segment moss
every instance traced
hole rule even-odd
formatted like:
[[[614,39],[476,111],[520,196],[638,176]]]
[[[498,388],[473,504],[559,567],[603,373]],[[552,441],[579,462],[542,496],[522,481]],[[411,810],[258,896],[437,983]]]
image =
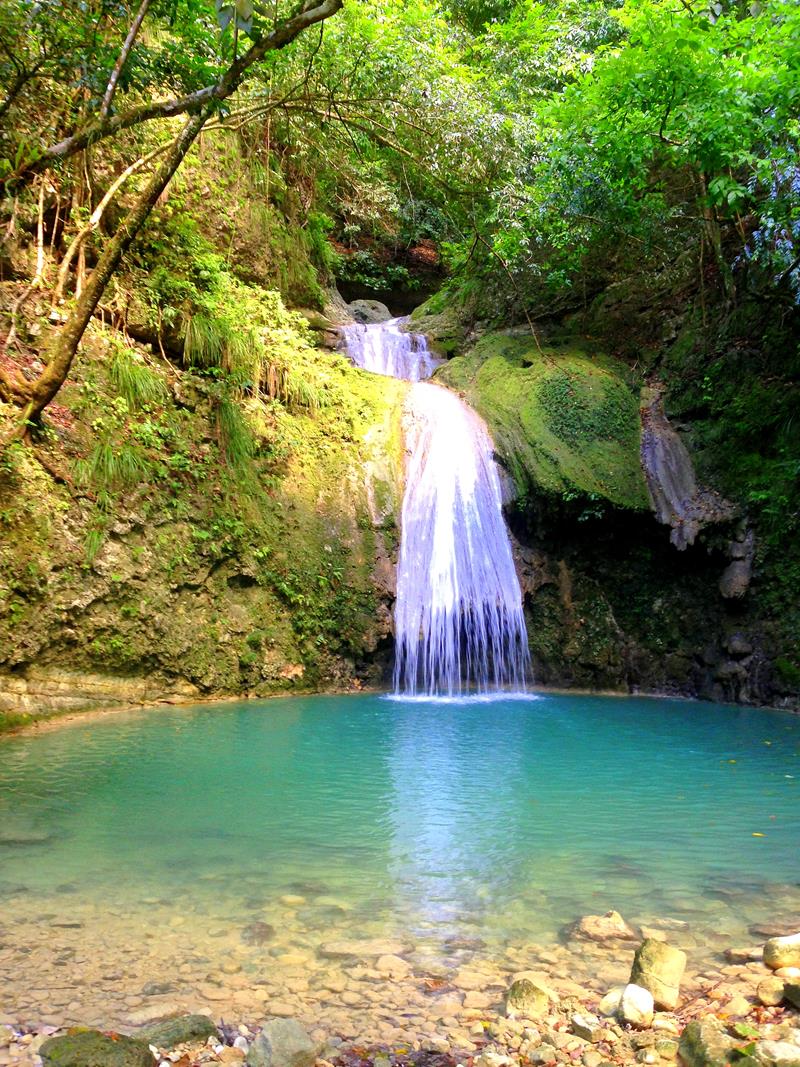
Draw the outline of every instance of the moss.
[[[542,353],[531,338],[495,333],[485,336],[468,354],[452,359],[436,374],[439,379],[461,392],[486,420],[500,455],[510,471],[521,497],[542,492],[555,494],[569,500],[578,497],[607,500],[615,506],[638,509],[649,507],[639,454],[640,437],[637,393],[631,385],[626,368],[612,359],[577,348],[546,348]]]

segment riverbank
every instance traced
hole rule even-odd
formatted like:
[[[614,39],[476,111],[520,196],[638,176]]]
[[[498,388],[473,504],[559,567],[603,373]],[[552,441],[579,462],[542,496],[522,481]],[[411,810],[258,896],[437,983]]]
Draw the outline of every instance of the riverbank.
[[[454,943],[449,964],[421,966],[411,942],[385,940],[330,942],[314,960],[295,951],[269,955],[269,974],[250,966],[258,948],[272,940],[257,922],[229,953],[224,965],[191,988],[190,972],[200,961],[187,945],[188,923],[174,923],[169,939],[154,931],[151,953],[136,966],[122,953],[116,978],[120,993],[115,1007],[97,997],[95,982],[104,980],[91,953],[79,955],[80,921],[41,923],[41,937],[29,949],[33,961],[57,948],[62,981],[51,989],[50,1011],[37,1013],[7,1003],[9,986],[4,982],[4,1002],[0,1010],[0,1066],[37,1067],[41,1063],[130,1067],[146,1063],[246,1063],[258,1067],[312,1067],[315,1061],[340,1067],[473,1064],[477,1067],[511,1067],[515,1064],[667,1064],[679,1058],[688,1067],[709,1067],[736,1062],[785,1067],[800,1060],[800,935],[728,950],[701,963],[694,952],[682,980],[683,956],[673,945],[687,942],[687,933],[668,920],[635,931],[617,914],[581,917],[562,944],[512,947],[491,962],[480,954],[478,937]],[[51,1043],[68,1028],[87,1024],[104,1032],[130,1035],[144,1042],[138,1049],[117,1041],[112,1058],[91,1059],[92,1037],[79,1034],[69,1058],[57,1058],[70,1046]],[[186,962],[173,971],[171,952],[182,942]],[[80,970],[80,981],[70,984],[70,972]],[[257,1038],[263,1025],[272,1039]],[[286,907],[301,907],[299,894]],[[0,966],[9,952],[0,948]]]

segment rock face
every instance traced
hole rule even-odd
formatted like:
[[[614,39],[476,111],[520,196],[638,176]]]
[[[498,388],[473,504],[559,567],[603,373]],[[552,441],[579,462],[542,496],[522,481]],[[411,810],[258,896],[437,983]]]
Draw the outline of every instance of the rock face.
[[[665,942],[653,939],[646,939],[638,949],[635,955],[629,982],[648,990],[652,995],[656,1007],[670,1011],[675,1009],[679,1003],[680,985],[686,965],[686,955],[680,950],[669,945]]]
[[[763,956],[764,963],[773,970],[777,970],[781,968],[800,966],[800,932],[786,936],[770,938],[764,945]]]
[[[679,1056],[685,1067],[726,1067],[729,1061],[729,1054],[737,1043],[723,1031],[718,1022],[709,1016],[692,1022],[684,1029],[679,1045]]]
[[[199,1040],[203,1041],[211,1036],[217,1036],[217,1027],[209,1017],[201,1015],[187,1015],[166,1020],[140,1030],[136,1036],[138,1040],[151,1044],[163,1049],[170,1049],[182,1043]]]
[[[46,1067],[153,1067],[154,1061],[147,1044],[143,1041],[119,1035],[110,1037],[96,1030],[73,1031],[66,1035],[52,1038],[42,1044],[40,1054]]]
[[[734,507],[714,492],[698,485],[690,455],[680,436],[670,424],[665,414],[660,393],[654,390],[650,397],[646,397],[642,410],[641,456],[654,513],[658,521],[671,527],[670,541],[680,550],[692,545],[700,530],[706,525],[730,521],[734,514]]]
[[[618,1013],[621,1020],[637,1028],[646,1028],[652,1024],[654,1012],[654,1002],[652,994],[647,990],[635,984],[628,984],[623,991],[619,1006]]]
[[[582,916],[568,931],[568,936],[584,940],[600,941],[615,940],[637,940],[637,935],[618,912],[612,910],[601,916],[592,915]]]
[[[546,1013],[550,1002],[547,992],[529,979],[520,979],[512,984],[506,994],[505,1001],[506,1015],[510,1018],[522,1017],[527,1018],[534,1018]]]
[[[249,1050],[246,1061],[248,1067],[313,1067],[319,1050],[315,1043],[301,1025],[295,1019],[276,1019],[267,1022]]]

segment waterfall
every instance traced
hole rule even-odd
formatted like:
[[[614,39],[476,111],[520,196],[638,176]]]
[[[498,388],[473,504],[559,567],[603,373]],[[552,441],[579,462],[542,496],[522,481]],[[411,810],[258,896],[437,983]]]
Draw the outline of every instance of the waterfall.
[[[361,368],[383,375],[415,382],[431,376],[441,361],[434,358],[430,352],[424,335],[408,332],[401,329],[404,319],[396,318],[377,324],[364,325],[357,323],[343,327],[345,350],[354,363]]]
[[[376,325],[344,327],[346,351],[357,365],[380,374],[412,380],[405,411],[406,446],[409,455],[402,512],[395,612],[396,655],[393,684],[397,695],[455,696],[524,690],[530,666],[520,587],[502,512],[501,484],[488,431],[476,413],[450,390],[424,381],[439,363],[430,352],[424,335],[403,331],[401,318]]]

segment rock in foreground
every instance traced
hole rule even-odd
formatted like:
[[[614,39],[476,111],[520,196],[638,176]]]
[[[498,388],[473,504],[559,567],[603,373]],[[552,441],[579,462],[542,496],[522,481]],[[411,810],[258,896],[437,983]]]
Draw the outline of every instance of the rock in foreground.
[[[63,1036],[55,1037],[44,1042],[39,1051],[45,1067],[153,1067],[154,1060],[147,1044],[143,1041],[120,1035],[110,1036],[95,1030],[75,1030]]]
[[[765,943],[763,953],[763,962],[772,969],[776,970],[787,967],[800,967],[800,933],[794,933],[788,936],[772,937]]]
[[[652,993],[655,1006],[661,1009],[671,1011],[679,1005],[680,985],[686,965],[686,954],[662,941],[647,938],[636,951],[630,977],[630,982],[643,988]]]
[[[265,1024],[249,1050],[246,1062],[249,1067],[314,1067],[319,1049],[304,1028],[295,1019],[273,1019]]]

